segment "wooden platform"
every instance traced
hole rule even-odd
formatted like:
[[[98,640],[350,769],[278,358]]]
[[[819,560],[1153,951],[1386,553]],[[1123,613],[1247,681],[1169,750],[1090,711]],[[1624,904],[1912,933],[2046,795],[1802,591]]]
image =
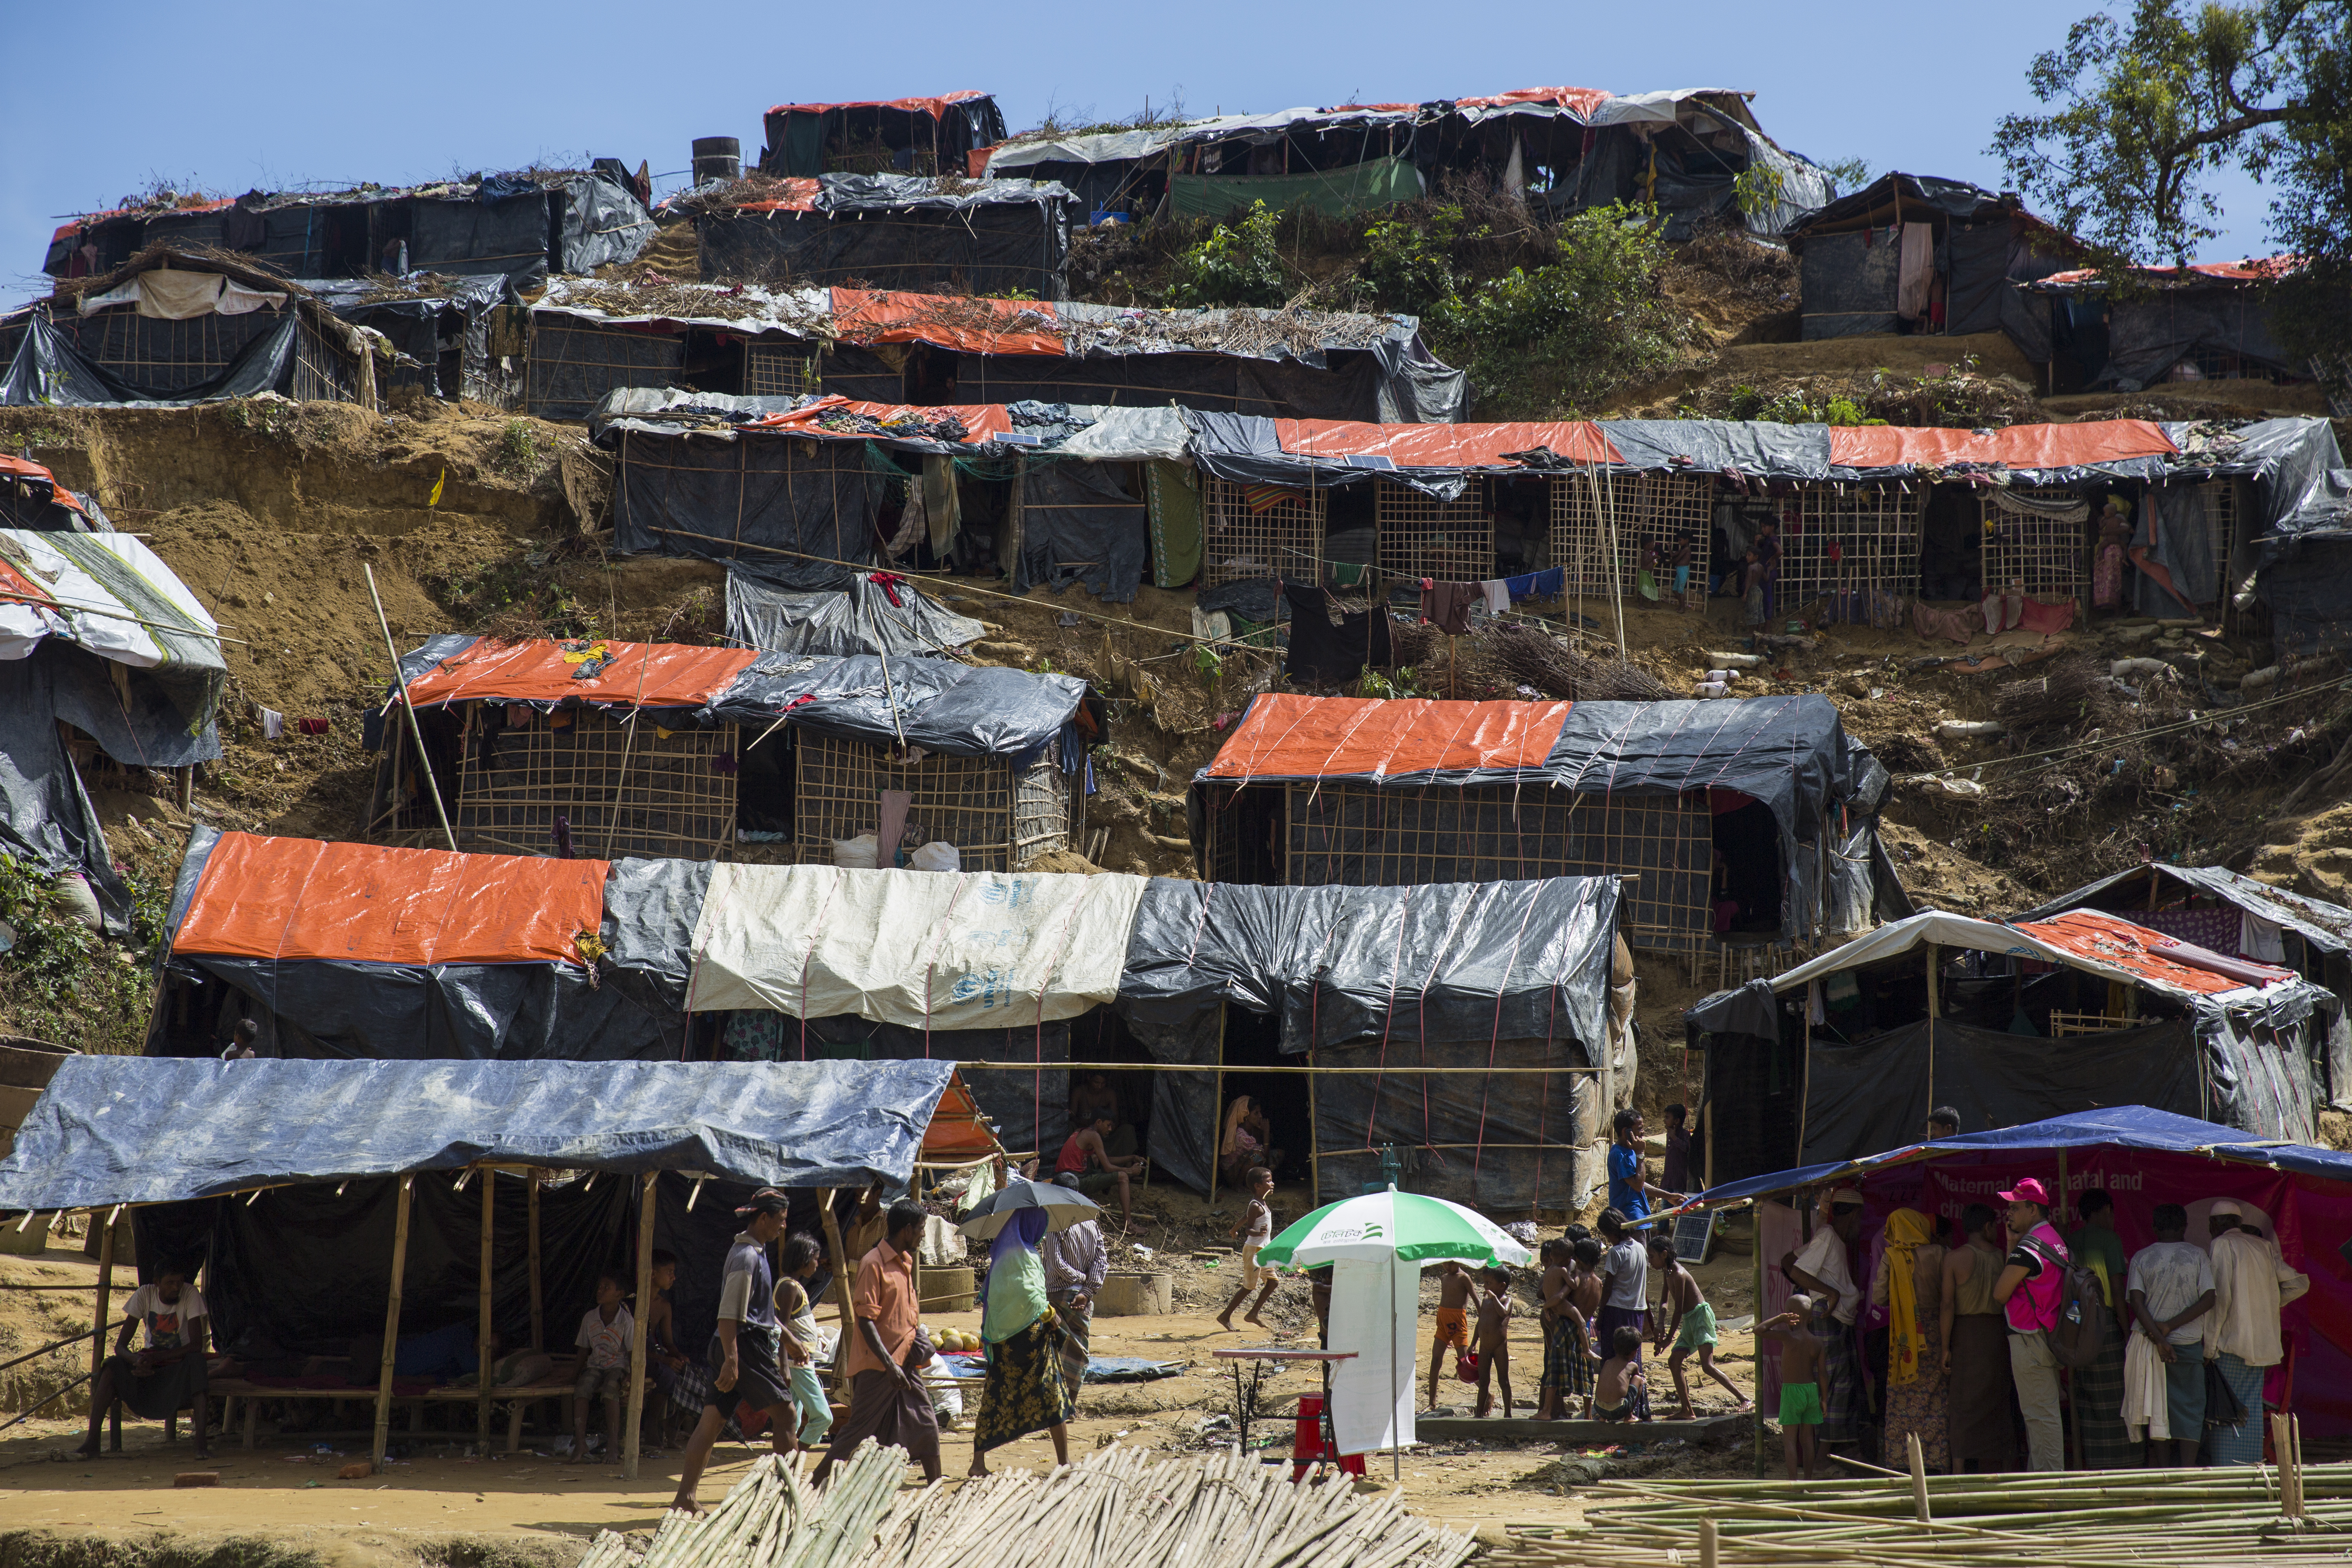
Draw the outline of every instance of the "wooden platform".
[[[256,1447],[258,1405],[268,1400],[352,1402],[374,1407],[378,1391],[371,1388],[310,1389],[257,1384],[236,1378],[211,1379],[207,1394],[226,1399],[222,1426],[224,1433],[236,1428],[239,1402],[243,1404],[243,1447]],[[524,1416],[529,1404],[541,1399],[562,1399],[565,1405],[563,1424],[570,1426],[572,1384],[493,1388],[490,1402],[508,1404],[506,1453],[518,1452]],[[477,1388],[443,1386],[420,1394],[393,1395],[392,1405],[407,1409],[409,1433],[419,1431],[415,1414],[426,1404],[478,1405],[480,1398]]]
[[[1701,1445],[1727,1438],[1748,1424],[1750,1413],[1719,1415],[1691,1420],[1665,1419],[1637,1423],[1572,1420],[1542,1421],[1528,1418],[1418,1416],[1415,1423],[1416,1435],[1425,1440],[1542,1441],[1590,1447],[1658,1442],[1675,1438]]]

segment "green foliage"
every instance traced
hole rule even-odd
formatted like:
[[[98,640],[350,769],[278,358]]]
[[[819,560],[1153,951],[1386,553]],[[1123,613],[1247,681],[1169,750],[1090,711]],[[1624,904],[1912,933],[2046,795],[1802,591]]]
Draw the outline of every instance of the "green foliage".
[[[1257,201],[1236,226],[1217,225],[1204,240],[1178,253],[1172,267],[1173,279],[1168,294],[1170,303],[1181,307],[1282,307],[1289,296],[1280,258],[1277,234],[1279,214]]]
[[[1861,190],[1870,184],[1876,172],[1873,164],[1866,159],[1857,156],[1848,156],[1815,165],[1831,180],[1833,195],[1843,195]]]
[[[1374,222],[1364,233],[1365,255],[1358,269],[1358,279],[1370,289],[1376,305],[1384,311],[1426,316],[1456,296],[1465,282],[1454,258],[1459,246],[1486,239],[1492,233],[1488,226],[1469,226],[1461,205],[1439,205],[1421,223],[1403,218],[1388,218]]]
[[[492,461],[495,467],[511,476],[527,477],[537,468],[541,456],[535,430],[529,419],[511,418],[503,425]]]
[[[1399,666],[1388,673],[1368,666],[1359,679],[1358,696],[1369,699],[1402,699],[1423,695],[1417,685],[1418,673],[1412,666]]]
[[[133,1054],[144,1046],[152,976],[127,951],[84,926],[63,909],[53,881],[9,855],[0,854],[0,915],[16,933],[13,948],[0,958],[0,1012],[12,1031],[95,1052]],[[170,885],[125,877],[131,898],[131,940],[142,951],[161,940],[168,910]]]
[[[1481,410],[1574,410],[1591,406],[1624,383],[1670,367],[1694,331],[1688,319],[1665,300],[1658,282],[1668,255],[1651,210],[1621,205],[1578,213],[1558,226],[1558,259],[1469,286],[1424,315],[1441,355],[1465,368],[1481,393]]]
[[[1735,176],[1733,184],[1735,200],[1742,215],[1752,219],[1762,214],[1781,199],[1785,181],[1780,170],[1760,164],[1752,164]]]
[[[1887,420],[1874,416],[1870,409],[1843,395],[1832,395],[1825,402],[1815,404],[1801,388],[1771,395],[1750,383],[1735,384],[1724,400],[1720,414],[1712,414],[1699,404],[1686,399],[1676,406],[1677,418],[1723,417],[1737,420],[1788,424],[1822,424],[1833,426],[1884,426]]]

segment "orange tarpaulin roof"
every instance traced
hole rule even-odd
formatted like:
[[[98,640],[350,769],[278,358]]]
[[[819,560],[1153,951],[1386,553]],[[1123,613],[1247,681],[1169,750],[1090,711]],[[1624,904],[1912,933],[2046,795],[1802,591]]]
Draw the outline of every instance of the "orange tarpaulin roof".
[[[826,413],[836,411],[869,416],[885,425],[902,420],[933,420],[951,416],[961,421],[967,428],[966,443],[982,443],[1011,430],[1011,421],[1003,405],[885,405],[855,401],[835,395],[786,413],[765,415],[740,428],[788,431],[801,426],[819,435],[830,435],[816,425],[819,418]]]
[[[1479,701],[1349,699],[1269,693],[1257,699],[1206,770],[1211,778],[1391,775],[1438,770],[1541,767],[1547,761],[1572,705],[1566,701]]]
[[[841,340],[861,344],[920,342],[971,353],[1065,356],[1066,348],[1058,333],[1034,325],[1040,318],[1049,327],[1057,318],[1050,303],[834,288],[831,291],[835,330]],[[990,317],[1008,323],[1002,330],[989,326]]]
[[[21,479],[47,484],[51,488],[53,502],[87,514],[87,510],[79,499],[56,480],[52,472],[43,465],[22,458],[0,454],[0,479]]]
[[[2166,950],[2181,946],[2174,939],[2102,912],[2078,909],[2044,921],[2017,922],[2017,928],[2056,948],[2135,973],[2177,989],[2209,994],[2243,989],[2250,984],[2264,984],[2296,978],[2290,971],[2242,960],[2233,961],[2246,967],[2266,972],[2271,978],[2255,982],[2177,962],[2163,955]]]
[[[1532,422],[1463,425],[1432,424],[1386,425],[1346,421],[1276,419],[1277,440],[1284,452],[1299,457],[1387,456],[1401,468],[1505,467],[1504,454],[1547,447],[1562,457],[1578,462],[1617,463],[1624,459],[1594,422]]]
[[[556,641],[539,639],[507,642],[486,637],[408,682],[409,700],[420,707],[456,700],[559,701],[567,700],[649,707],[700,707],[718,698],[758,656],[757,650],[600,640],[579,650]],[[598,675],[583,680],[575,677],[587,658],[600,648],[612,659]]]
[[[1455,100],[1457,108],[1503,108],[1517,104],[1546,103],[1571,109],[1580,115],[1589,116],[1600,104],[1614,95],[1608,90],[1562,86],[1517,89],[1488,97],[1459,99]]]
[[[1935,427],[1873,426],[1834,426],[1830,429],[1831,461],[1841,468],[1890,468],[1907,464],[1939,468],[1966,463],[1995,465],[2014,468],[2050,468],[2171,454],[2177,449],[2157,424],[2142,420],[2114,420],[2069,425],[2028,425],[1987,431]]]
[[[814,211],[821,188],[820,181],[813,176],[793,176],[775,182],[783,187],[785,194],[779,197],[739,204],[737,211]]]
[[[985,98],[989,94],[974,89],[960,89],[931,97],[907,98],[890,100],[867,100],[829,103],[780,104],[772,107],[766,113],[822,113],[835,110],[858,109],[886,109],[942,116],[950,106]]]
[[[575,938],[600,930],[607,862],[392,848],[230,833],[222,834],[211,849],[173,944],[175,952],[265,959],[353,961],[414,965],[469,963],[582,962]]]
[[[2304,258],[2294,254],[2262,258],[2246,258],[2231,262],[2191,263],[2185,268],[2166,266],[2132,268],[2136,275],[2147,280],[2164,282],[2192,281],[2200,278],[2216,280],[2255,282],[2268,280],[2290,274],[2302,267]],[[2105,275],[2098,268],[2078,268],[2050,274],[2037,280],[2042,284],[2075,284],[2100,281]]]
[[[959,1074],[951,1076],[924,1133],[918,1159],[930,1163],[959,1164],[984,1159],[1002,1152],[1002,1145],[981,1113],[968,1087]]]

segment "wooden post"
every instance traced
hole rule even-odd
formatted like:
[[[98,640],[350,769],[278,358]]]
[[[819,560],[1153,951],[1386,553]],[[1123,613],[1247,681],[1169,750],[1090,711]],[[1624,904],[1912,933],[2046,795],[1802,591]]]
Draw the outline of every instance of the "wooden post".
[[[1219,1013],[1219,1034],[1213,1097],[1215,1132],[1212,1151],[1208,1202],[1213,1207],[1217,1196],[1222,1154],[1223,1133],[1228,1110],[1224,1101],[1223,1072],[1226,1028],[1224,1009],[1221,1006]]]
[[[1719,1552],[1717,1525],[1713,1519],[1702,1519],[1700,1531],[1700,1553],[1701,1568],[1718,1568]],[[1760,1430],[1760,1418],[1757,1425]]]
[[[1916,1521],[1923,1524],[1932,1522],[1921,1442],[1916,1431],[1906,1433]]]
[[[648,1321],[650,1312],[653,1237],[659,1173],[652,1171],[641,1178],[642,1187],[638,1231],[635,1252],[635,1306],[630,1363],[625,1437],[623,1452],[623,1476],[626,1480],[637,1478],[647,1365]]]
[[[820,1189],[820,1215],[835,1280],[835,1288],[842,1330],[842,1343],[839,1354],[840,1366],[846,1369],[849,1342],[856,1331],[850,1298],[854,1280],[834,1207],[835,1189]],[[840,1378],[845,1405],[850,1403],[851,1384],[845,1370]]]
[[[92,1397],[96,1394],[96,1381],[107,1356],[107,1330],[109,1325],[115,1237],[113,1224],[107,1223],[100,1241],[98,1279],[95,1292],[91,1359]],[[93,1223],[98,1223],[97,1211],[93,1211]]]
[[[403,1279],[411,1214],[413,1174],[402,1174],[398,1179],[396,1217],[373,1431],[372,1458],[375,1472],[382,1473],[387,1447],[396,1345],[400,1323]]]
[[[1751,1387],[1755,1399],[1754,1417],[1751,1424],[1754,1469],[1757,1479],[1763,1479],[1768,1471],[1761,1373],[1766,1337],[1761,1331],[1767,1317],[1766,1292],[1767,1268],[1762,1226],[1765,1199],[1759,1197],[1750,1200],[1754,1302],[1754,1346]]]
[[[482,1180],[478,1246],[478,1435],[485,1459],[488,1454],[493,1362],[492,1344],[492,1292],[494,1260],[494,1203],[496,1170],[486,1165],[477,1168]]]
[[[1937,1103],[1934,1087],[1935,1072],[1935,1026],[1940,1008],[1940,948],[1933,942],[1925,944],[1927,965],[1927,1086],[1928,1108],[1931,1111]]]
[[[1310,1170],[1310,1207],[1320,1208],[1318,1132],[1317,1082],[1318,1075],[1311,1072],[1307,1075],[1310,1106],[1308,1152]],[[1314,1047],[1310,1045],[1307,1054],[1307,1065],[1311,1068],[1317,1064]],[[1571,1089],[1571,1124],[1573,1120]],[[1540,1193],[1536,1195],[1539,1203]]]
[[[541,1237],[541,1172],[534,1167],[528,1175],[527,1195],[530,1348],[534,1351],[544,1350],[544,1335]]]

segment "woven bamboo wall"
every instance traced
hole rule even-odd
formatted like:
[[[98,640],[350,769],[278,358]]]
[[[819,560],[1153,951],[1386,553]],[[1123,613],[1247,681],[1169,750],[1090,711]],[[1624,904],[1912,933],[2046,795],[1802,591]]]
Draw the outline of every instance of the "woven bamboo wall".
[[[1691,579],[1696,602],[1702,602],[1710,565],[1715,484],[1712,479],[1643,472],[1635,475],[1569,475],[1553,479],[1551,497],[1550,564],[1564,569],[1570,596],[1607,596],[1612,570],[1620,590],[1628,599],[1639,597],[1638,575],[1647,545],[1657,543],[1668,563],[1685,533],[1693,545]],[[1657,583],[1662,598],[1673,592],[1673,568],[1666,565]],[[1610,552],[1608,521],[1612,510],[1616,527],[1615,551]]]
[[[461,850],[541,855],[555,853],[554,817],[566,816],[575,854],[602,858],[626,854],[709,859],[733,841],[736,820],[736,726],[681,724],[664,732],[657,711],[641,714],[632,741],[629,725],[598,710],[569,708],[547,715],[516,705],[506,710],[508,727],[492,731],[484,723],[489,706],[468,703],[458,786],[449,810]]]
[[[1202,477],[1203,552],[1199,582],[1203,588],[1247,579],[1280,576],[1307,581],[1320,580],[1327,498],[1322,490],[1295,490],[1266,510],[1252,512],[1243,486],[1204,473]]]
[[[795,845],[803,863],[832,863],[835,841],[877,831],[881,791],[904,790],[911,794],[905,847],[939,840],[955,846],[962,870],[1014,871],[1046,851],[1067,847],[1070,830],[1068,785],[1049,752],[1021,772],[1007,758],[932,755],[917,763],[894,763],[885,749],[860,742],[803,732],[796,738],[794,753]]]

